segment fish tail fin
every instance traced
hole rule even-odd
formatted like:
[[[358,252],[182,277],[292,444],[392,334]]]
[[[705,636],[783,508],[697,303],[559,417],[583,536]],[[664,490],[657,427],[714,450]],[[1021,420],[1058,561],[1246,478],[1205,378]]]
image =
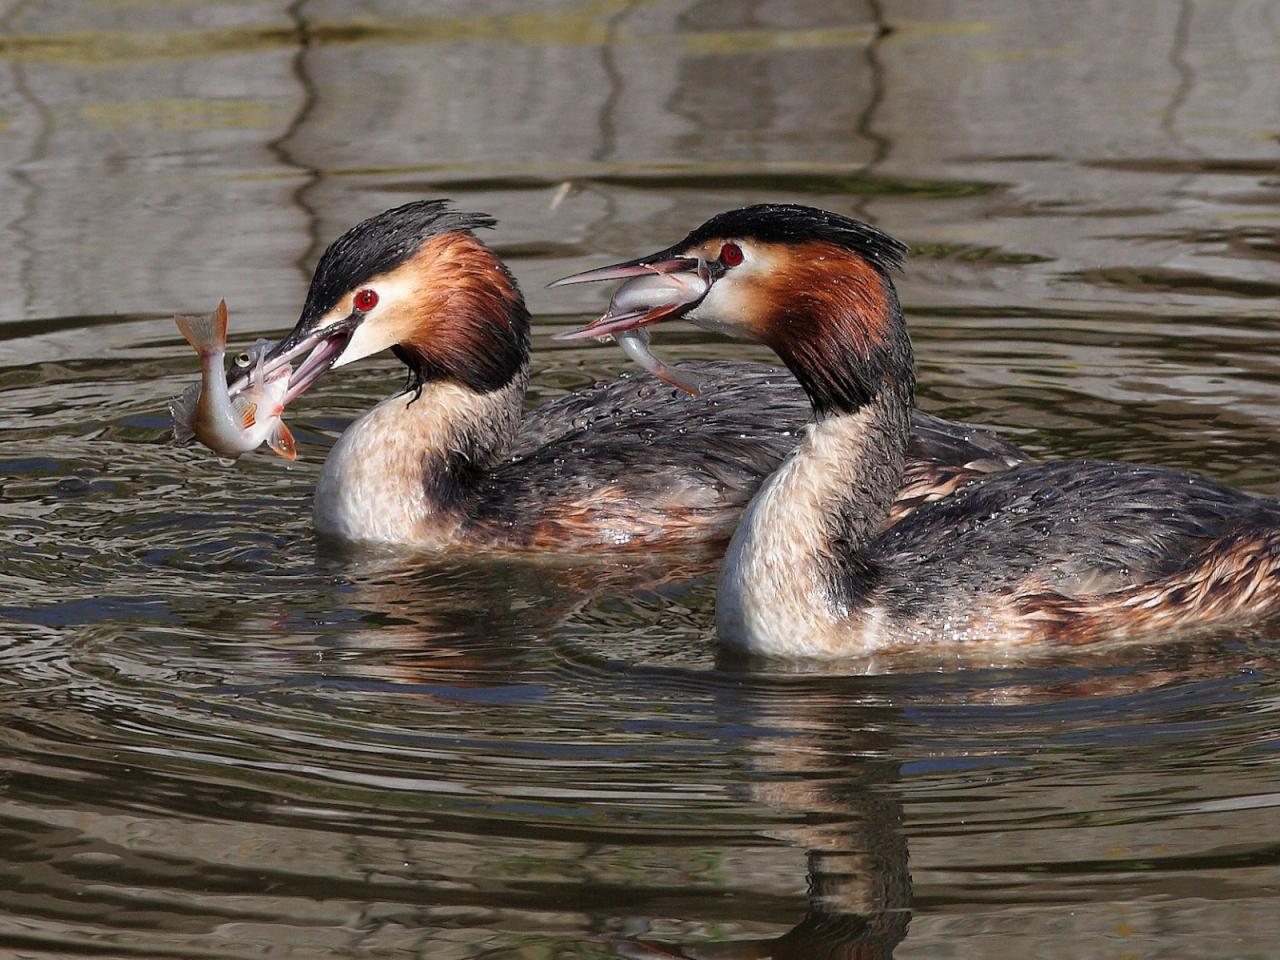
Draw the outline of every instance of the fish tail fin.
[[[190,317],[175,315],[174,319],[179,330],[193,348],[202,355],[224,351],[226,347],[227,323],[227,307],[223,299],[209,317]]]
[[[277,420],[275,427],[268,436],[266,441],[271,450],[278,455],[290,461],[297,460],[297,452],[295,439],[283,420]]]

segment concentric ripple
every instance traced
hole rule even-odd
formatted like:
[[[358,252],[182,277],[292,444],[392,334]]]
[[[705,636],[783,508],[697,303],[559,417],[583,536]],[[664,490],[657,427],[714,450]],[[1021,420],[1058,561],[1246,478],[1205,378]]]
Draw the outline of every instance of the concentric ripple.
[[[153,379],[114,389],[119,375],[40,386],[40,367],[25,372],[9,399],[33,405],[29,428],[0,440],[9,523],[0,690],[5,732],[1,825],[6,914],[0,945],[17,953],[211,956],[379,955],[396,950],[525,955],[573,942],[589,955],[647,956],[705,939],[773,937],[806,950],[861,943],[930,942],[962,915],[990,916],[978,938],[1015,935],[1002,918],[1032,902],[1078,925],[1159,924],[1161,899],[1185,896],[1186,872],[1194,870],[1200,892],[1263,920],[1268,887],[1280,876],[1280,849],[1254,825],[1278,810],[1274,634],[1254,631],[1111,650],[1104,654],[977,664],[942,658],[876,663],[877,676],[730,662],[716,652],[712,629],[713,559],[560,563],[334,555],[315,546],[309,531],[307,493],[333,427],[386,389],[383,367],[328,381],[313,404],[327,419],[298,424],[305,459],[291,470],[263,455],[229,466],[167,444],[162,402],[190,372],[180,344],[168,342]],[[1184,447],[1173,397],[1140,437],[1065,379],[978,405],[999,417],[1039,424],[1036,443],[1065,446],[1052,418],[1087,418],[1101,448],[1123,436],[1155,455]],[[995,371],[1016,339],[983,337],[981,315],[963,318],[964,340],[935,341],[927,314],[919,340],[934,408],[965,416],[981,369]],[[550,350],[538,382],[570,385],[598,356],[587,351]],[[1058,331],[1062,352],[1091,337],[1088,317]],[[694,337],[674,349],[705,356],[723,348]],[[1179,348],[1134,336],[1137,354]],[[962,348],[965,374],[947,374]]]
[[[752,202],[803,202],[864,218],[901,237],[914,251],[897,282],[915,345],[921,407],[998,428],[1039,456],[1116,458],[1193,469],[1256,493],[1280,495],[1275,3],[1063,4],[584,2],[453,4],[100,0],[94,3],[6,3],[0,17],[0,669],[0,957],[66,958],[720,958],[1275,957],[1280,939],[1280,673],[1275,625],[1056,656],[924,656],[824,667],[734,662],[713,644],[715,557],[606,557],[584,562],[335,554],[312,537],[309,500],[327,447],[351,419],[402,382],[396,363],[367,362],[329,373],[289,414],[302,457],[295,465],[258,453],[229,466],[169,442],[164,404],[194,377],[195,358],[170,319],[229,301],[233,343],[278,337],[296,321],[316,258],[351,223],[405,201],[440,196],[500,220],[484,237],[513,269],[535,317],[532,404],[630,368],[617,349],[552,340],[605,307],[606,290],[544,286],[559,276],[666,247],[713,213]],[[663,361],[771,355],[674,325],[653,337]]]

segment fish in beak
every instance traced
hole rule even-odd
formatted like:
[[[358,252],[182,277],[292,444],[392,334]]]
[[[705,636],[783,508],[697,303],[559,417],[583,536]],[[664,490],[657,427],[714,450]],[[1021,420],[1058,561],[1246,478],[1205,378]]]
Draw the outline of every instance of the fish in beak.
[[[568,340],[601,337],[638,329],[658,322],[679,319],[700,304],[716,278],[718,265],[701,257],[673,256],[666,252],[572,275],[551,283],[552,287],[597,281],[626,280],[615,292],[608,310],[603,316],[581,328],[557,335],[556,339]]]
[[[268,376],[264,362],[268,342],[262,341],[236,358],[236,364],[246,366],[240,388],[233,397],[228,387],[229,378],[224,370],[228,317],[226,304],[224,300],[209,317],[174,316],[180,331],[201,358],[202,378],[169,403],[175,441],[184,444],[195,438],[223,458],[235,459],[266,442],[275,453],[292,461],[297,457],[295,441],[283,420],[283,399],[290,383],[291,369],[287,362],[277,364]]]
[[[271,349],[261,361],[262,369],[268,377],[303,358],[290,377],[288,389],[281,403],[286,407],[317,381],[339,358],[350,341],[360,320],[360,313],[354,313],[334,323],[329,323],[318,330],[309,329],[314,325],[302,321],[284,338]],[[249,385],[249,377],[242,371],[233,369],[229,375],[228,392],[234,397]]]
[[[680,318],[700,304],[710,289],[716,274],[715,265],[700,257],[673,256],[667,252],[573,275],[555,282],[551,286],[621,279],[626,281],[615,292],[604,316],[581,328],[557,335],[556,339],[569,340],[613,336],[628,356],[656,377],[692,395],[700,394],[700,383],[686,370],[668,366],[649,351],[648,325]]]

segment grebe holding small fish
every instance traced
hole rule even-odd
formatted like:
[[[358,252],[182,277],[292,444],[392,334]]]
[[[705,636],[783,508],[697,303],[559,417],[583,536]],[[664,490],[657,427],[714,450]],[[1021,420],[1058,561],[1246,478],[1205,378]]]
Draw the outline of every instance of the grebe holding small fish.
[[[892,278],[907,253],[905,245],[867,224],[833,212],[792,204],[763,204],[719,213],[674,246],[649,257],[575,278],[628,279],[642,289],[615,294],[613,311],[570,336],[614,335],[677,317],[766,345],[780,356],[811,401],[812,417],[795,449],[761,487],[745,511],[726,553],[717,594],[717,631],[722,643],[756,654],[842,659],[939,646],[960,650],[981,645],[1081,645],[1280,615],[1280,499],[1249,495],[1195,474],[1139,464],[1083,460],[1025,464],[973,480],[886,528],[910,455],[915,377],[911,342]],[[675,282],[688,280],[689,298],[648,312],[636,308],[650,293],[653,265]]]
[[[616,290],[606,315],[615,319],[626,318],[638,325],[629,329],[619,329],[614,335],[614,339],[631,360],[658,378],[692,395],[698,395],[701,391],[698,379],[688,368],[672,368],[653,355],[650,349],[650,336],[645,326],[691,300],[699,299],[710,285],[710,276],[703,270],[683,274],[663,272],[658,266],[645,266],[650,272],[641,274]]]

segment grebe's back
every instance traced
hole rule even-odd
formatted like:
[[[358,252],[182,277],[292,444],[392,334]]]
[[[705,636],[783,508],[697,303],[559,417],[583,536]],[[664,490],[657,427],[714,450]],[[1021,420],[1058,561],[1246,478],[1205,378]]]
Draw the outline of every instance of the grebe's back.
[[[477,491],[476,522],[504,527],[521,545],[548,547],[605,538],[617,544],[678,544],[704,541],[718,547],[730,536],[742,510],[764,480],[795,447],[812,412],[804,392],[784,368],[738,361],[715,361],[690,365],[704,390],[695,398],[646,374],[628,373],[550,402],[526,415],[507,460],[496,465]],[[1024,459],[1018,449],[991,431],[952,422],[917,411],[913,418],[908,474],[890,517],[895,521],[920,505],[947,494],[975,477],[1009,468]]]
[[[925,508],[877,537],[869,547],[887,573],[878,590],[893,607],[911,612],[914,623],[952,624],[976,637],[995,635],[1035,642],[1051,632],[1057,642],[1081,642],[1266,613],[1280,601],[1280,501],[1253,496],[1186,472],[1125,463],[1067,461],[1021,466],[1007,475],[986,477]],[[991,597],[1000,598],[981,614],[979,605]],[[927,572],[913,561],[927,555]]]

